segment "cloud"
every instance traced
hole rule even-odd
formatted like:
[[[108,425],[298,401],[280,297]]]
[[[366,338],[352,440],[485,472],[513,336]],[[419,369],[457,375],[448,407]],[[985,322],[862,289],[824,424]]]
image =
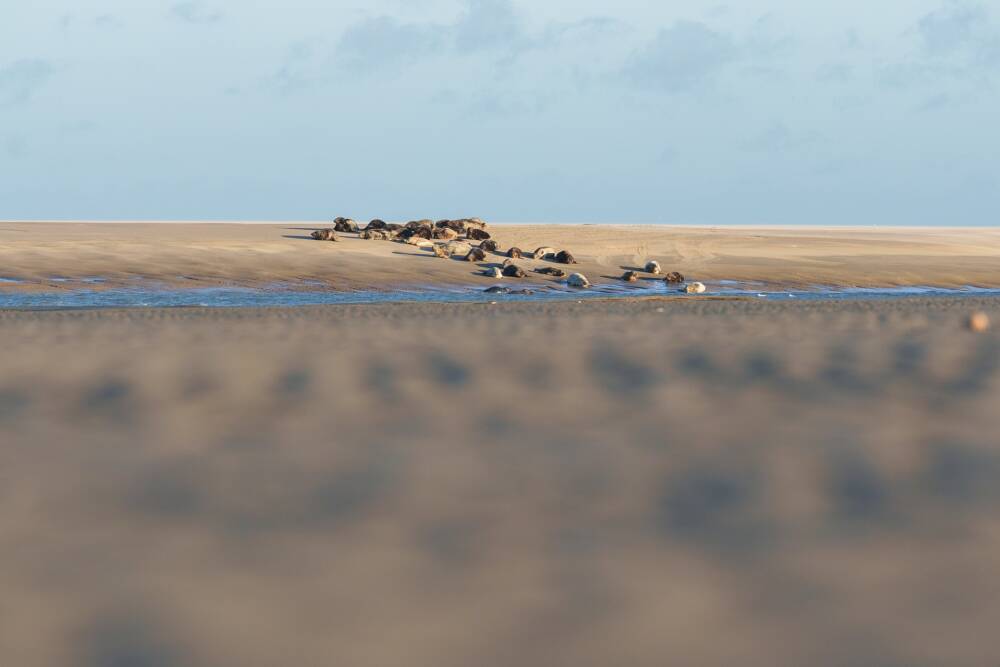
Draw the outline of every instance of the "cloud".
[[[822,83],[845,83],[853,79],[854,69],[851,65],[844,63],[829,63],[819,68],[816,74],[817,80]]]
[[[460,51],[473,51],[501,47],[505,49],[521,46],[526,39],[525,30],[521,18],[509,0],[467,0],[467,8],[465,14],[450,28],[454,35],[455,47]]]
[[[729,36],[715,31],[701,22],[677,21],[672,27],[661,30],[652,42],[634,54],[624,69],[624,74],[636,84],[673,93],[688,92],[701,86],[735,60],[737,55],[737,47]]]
[[[40,59],[26,59],[16,61],[0,69],[0,107],[11,106],[25,102],[43,85],[55,74],[55,67],[48,61]]]
[[[176,19],[187,23],[194,24],[203,25],[216,23],[222,20],[223,16],[220,12],[208,9],[204,4],[198,0],[191,0],[175,3],[170,9],[170,15]]]
[[[989,15],[983,6],[950,3],[946,6],[926,15],[918,22],[917,29],[926,50],[933,55],[949,54],[977,43],[981,38],[981,34],[988,24]]]
[[[371,70],[398,64],[442,50],[447,44],[447,37],[443,26],[428,24],[402,23],[390,17],[384,16],[365,20],[351,27],[342,35],[337,47],[337,53],[342,62],[355,69]]]

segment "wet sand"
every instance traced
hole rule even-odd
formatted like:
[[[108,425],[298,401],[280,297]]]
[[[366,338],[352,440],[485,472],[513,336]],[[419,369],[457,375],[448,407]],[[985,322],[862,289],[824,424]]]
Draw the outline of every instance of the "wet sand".
[[[12,665],[698,665],[977,665],[998,663],[1000,529],[1000,333],[971,334],[962,325],[971,309],[984,309],[1000,322],[1000,302],[972,298],[792,303],[708,300],[622,300],[579,303],[349,306],[285,309],[0,312],[0,662]],[[278,257],[336,256],[341,249],[274,240]],[[203,258],[230,254],[206,239]],[[191,240],[165,245],[179,256]],[[397,246],[373,243],[373,257]]]
[[[486,262],[476,264],[435,258],[428,250],[394,242],[362,240],[347,234],[340,243],[317,242],[307,236],[321,225],[314,223],[253,224],[192,224],[0,223],[0,278],[24,283],[0,282],[2,290],[60,290],[74,287],[70,281],[98,277],[106,280],[95,288],[130,285],[142,279],[181,287],[318,283],[328,288],[374,290],[413,286],[493,284],[480,274],[484,267],[500,264],[505,257],[491,254]],[[648,226],[567,225],[495,225],[490,228],[504,250],[514,245],[530,252],[541,245],[570,250],[581,262],[575,268],[597,283],[615,282],[626,269],[641,266],[650,258],[660,261],[666,271],[679,271],[695,280],[763,281],[776,286],[797,287],[816,285],[871,287],[914,286],[961,287],[965,286],[1000,287],[1000,229],[705,228]],[[529,278],[518,283],[543,284],[555,280],[529,273]],[[529,270],[549,263],[523,259],[518,263]]]

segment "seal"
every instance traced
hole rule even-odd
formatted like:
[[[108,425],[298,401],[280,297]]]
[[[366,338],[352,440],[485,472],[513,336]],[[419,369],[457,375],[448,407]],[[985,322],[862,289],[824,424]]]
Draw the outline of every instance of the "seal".
[[[450,257],[450,255],[442,244],[434,244],[432,250],[434,255],[440,258],[446,258]]]
[[[638,272],[629,270],[625,272],[622,277],[623,281],[632,283],[637,282],[638,278]]]
[[[440,228],[435,228],[433,232],[433,238],[441,240],[450,240],[457,239],[459,235],[455,230],[447,227]]]
[[[485,251],[490,252],[497,252],[499,248],[498,243],[494,240],[485,240],[480,243],[479,247]]]
[[[568,277],[567,282],[568,286],[578,288],[585,288],[590,287],[591,283],[582,273],[573,273]]]
[[[524,278],[526,275],[525,271],[516,265],[514,264],[510,264],[505,266],[502,272],[504,276],[508,277],[519,278]]]
[[[533,254],[533,258],[537,260],[541,260],[548,259],[550,255],[555,255],[556,251],[554,248],[548,247],[540,247],[535,250]]]
[[[707,288],[703,283],[697,282],[693,282],[695,283],[688,284],[685,289],[685,292],[689,294],[701,294],[706,292]]]
[[[485,261],[486,257],[485,252],[480,248],[471,248],[465,258],[465,261],[472,262],[478,262]]]
[[[312,232],[310,236],[315,240],[328,241],[338,241],[334,229],[324,229],[322,230],[317,230]]]
[[[470,227],[466,229],[467,238],[472,240],[481,241],[488,240],[492,237],[489,233],[482,229],[475,227]]]
[[[573,264],[577,264],[577,262],[572,254],[569,251],[563,250],[556,254],[555,260],[558,263],[570,265]]]
[[[515,259],[519,259],[523,257],[523,251],[519,248],[513,247],[508,250],[506,254],[508,258]]]
[[[667,274],[664,279],[665,282],[673,284],[679,284],[684,282],[685,280],[684,276],[678,272],[674,271]]]
[[[539,269],[535,269],[535,272],[540,274],[547,275],[555,277],[566,277],[566,272],[562,269],[554,267],[544,267]]]
[[[491,267],[483,270],[483,275],[484,275],[490,278],[499,279],[503,277],[504,273],[497,267]]]
[[[660,264],[656,261],[649,261],[645,266],[645,272],[657,275],[661,273],[661,268]]]
[[[369,222],[365,228],[365,230],[383,230],[387,229],[387,223],[380,219],[374,219]]]

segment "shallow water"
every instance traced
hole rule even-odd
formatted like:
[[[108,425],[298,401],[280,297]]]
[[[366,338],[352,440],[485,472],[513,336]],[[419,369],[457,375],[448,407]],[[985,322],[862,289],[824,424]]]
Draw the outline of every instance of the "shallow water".
[[[0,309],[42,309],[172,307],[278,307],[399,302],[443,302],[466,303],[501,301],[532,301],[682,295],[680,288],[657,283],[650,286],[604,284],[581,290],[559,285],[521,287],[509,283],[495,285],[523,292],[507,294],[484,291],[489,287],[471,286],[448,287],[436,286],[415,286],[409,289],[386,291],[338,291],[302,288],[319,286],[311,283],[297,286],[282,284],[264,288],[226,287],[177,289],[157,286],[147,286],[99,290],[83,288],[53,292],[0,292]],[[886,288],[836,288],[818,285],[807,289],[786,290],[760,283],[746,283],[725,280],[707,284],[708,292],[704,296],[726,296],[759,299],[786,300],[888,299],[918,296],[1000,296],[1000,289],[966,287],[957,289],[922,286]],[[80,282],[86,284],[101,283],[102,279],[95,278]]]

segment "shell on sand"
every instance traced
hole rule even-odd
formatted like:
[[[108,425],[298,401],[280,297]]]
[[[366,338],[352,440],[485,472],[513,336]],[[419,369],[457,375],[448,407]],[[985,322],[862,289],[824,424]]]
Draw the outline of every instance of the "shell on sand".
[[[591,284],[589,280],[582,273],[573,273],[567,278],[567,283],[570,287],[583,288],[589,287]]]
[[[701,294],[706,292],[707,288],[703,283],[698,282],[694,282],[687,285],[684,291],[689,294]]]

